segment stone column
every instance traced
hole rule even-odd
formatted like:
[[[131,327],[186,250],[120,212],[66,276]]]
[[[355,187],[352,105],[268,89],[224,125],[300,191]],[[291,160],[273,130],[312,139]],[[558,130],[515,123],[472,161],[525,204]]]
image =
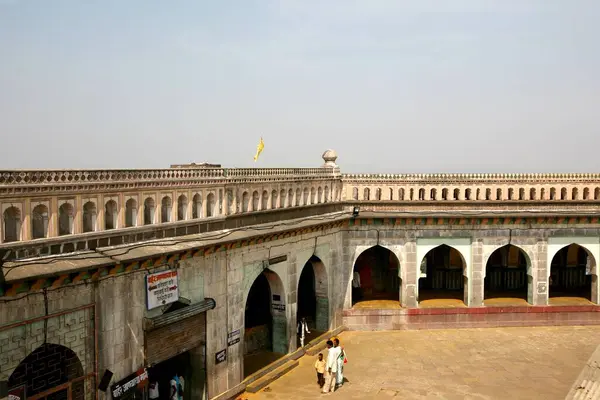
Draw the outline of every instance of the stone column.
[[[83,232],[83,201],[81,195],[77,195],[73,202],[73,214],[72,233],[77,234]],[[57,218],[57,224],[59,223],[59,219]],[[98,212],[98,206],[96,211]],[[56,216],[58,217],[58,212]]]
[[[534,247],[534,256],[531,267],[531,271],[528,271],[528,302],[533,305],[539,306],[548,305],[548,292],[549,294],[548,281],[549,273],[548,269],[547,250],[548,246],[547,241],[540,239]]]
[[[401,267],[403,277],[401,285],[401,291],[400,296],[402,303],[402,307],[411,308],[418,307],[417,293],[419,276],[420,272],[417,264],[416,243],[417,242],[411,241],[405,243],[404,247],[405,251],[405,259]]]
[[[485,269],[483,243],[481,239],[477,239],[472,242],[472,263],[471,276],[468,278],[471,283],[471,291],[469,294],[470,298],[467,303],[471,307],[479,307],[483,306],[484,298],[484,289]]]
[[[123,193],[118,194],[118,211],[117,224],[116,228],[124,228],[126,225],[126,220],[125,222],[126,215],[125,198]]]
[[[23,222],[21,228],[21,235],[20,240],[26,241],[27,240],[31,240],[32,236],[31,227],[32,229],[31,208],[31,200],[27,197],[24,202],[23,217],[24,215]]]
[[[58,222],[59,218],[58,209],[58,201],[56,197],[51,197],[49,204],[49,220],[48,233],[48,237],[58,237]]]
[[[104,231],[105,229],[105,197],[104,195],[100,195],[99,194],[98,199],[96,206],[96,210],[97,216],[96,222],[95,231]]]

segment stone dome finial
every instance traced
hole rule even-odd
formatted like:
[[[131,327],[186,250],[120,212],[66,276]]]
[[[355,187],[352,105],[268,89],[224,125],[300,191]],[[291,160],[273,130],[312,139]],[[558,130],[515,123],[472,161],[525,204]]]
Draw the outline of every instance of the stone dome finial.
[[[330,150],[326,150],[323,154],[322,157],[325,162],[323,166],[324,167],[329,168],[333,168],[337,167],[336,162],[337,158],[337,154],[334,150],[328,149]]]

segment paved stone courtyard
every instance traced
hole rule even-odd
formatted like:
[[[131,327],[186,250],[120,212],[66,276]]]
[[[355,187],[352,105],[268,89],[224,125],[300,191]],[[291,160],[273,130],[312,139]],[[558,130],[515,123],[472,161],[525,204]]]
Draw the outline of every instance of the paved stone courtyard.
[[[526,399],[563,400],[588,359],[600,343],[600,327],[549,327],[412,331],[366,332],[345,332],[339,337],[347,350],[349,361],[345,368],[345,377],[349,380],[342,388],[326,397],[344,399],[444,399],[451,400],[476,399],[485,400]],[[316,357],[304,356],[299,366],[258,393],[243,395],[241,399],[311,399],[326,396],[319,393],[313,366]]]

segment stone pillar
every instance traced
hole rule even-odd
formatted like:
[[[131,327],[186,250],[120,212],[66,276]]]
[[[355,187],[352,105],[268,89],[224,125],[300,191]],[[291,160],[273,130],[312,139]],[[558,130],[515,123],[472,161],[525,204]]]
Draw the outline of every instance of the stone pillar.
[[[401,302],[401,307],[412,308],[418,307],[417,293],[419,276],[420,273],[417,261],[416,247],[416,242],[412,241],[410,242],[406,242],[404,246],[405,252],[405,259],[401,267],[403,278],[401,282],[400,295]]]
[[[21,228],[21,235],[20,240],[26,241],[27,240],[31,240],[32,236],[31,227],[32,229],[31,208],[31,200],[27,197],[24,202],[23,216],[23,222]]]
[[[532,262],[531,269],[528,273],[528,302],[533,305],[540,306],[547,305],[549,292],[548,283],[549,274],[547,257],[548,249],[548,243],[544,240],[539,240],[537,244],[534,248],[535,253]]]
[[[56,197],[52,197],[50,200],[49,209],[49,220],[48,233],[48,237],[58,237],[58,217],[59,219],[58,210],[58,202]]]
[[[125,202],[125,198],[123,193],[119,193],[118,198],[118,211],[117,224],[116,228],[124,228],[126,225],[125,221],[126,213]]]
[[[467,304],[472,307],[479,307],[483,306],[484,300],[484,283],[486,267],[484,260],[484,256],[483,243],[481,239],[472,241],[472,265],[471,276],[468,278],[471,283],[471,291],[469,294],[470,298]]]
[[[72,227],[72,233],[77,234],[83,232],[83,201],[81,195],[77,195],[73,202],[73,214],[72,218],[73,220]],[[57,231],[58,229],[59,220],[57,217]],[[57,216],[58,218],[58,211]]]
[[[177,192],[174,191],[171,195],[172,201],[170,213],[171,214],[170,221],[171,222],[177,221],[178,219],[178,208],[179,200]]]
[[[98,196],[98,201],[96,207],[97,218],[95,227],[95,231],[104,231],[105,229],[105,202],[106,200],[103,194]]]

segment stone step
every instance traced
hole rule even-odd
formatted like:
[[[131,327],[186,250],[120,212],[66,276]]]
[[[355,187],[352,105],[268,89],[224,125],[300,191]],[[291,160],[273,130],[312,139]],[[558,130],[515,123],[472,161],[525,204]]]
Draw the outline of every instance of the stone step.
[[[255,393],[259,391],[277,379],[293,369],[299,365],[299,361],[297,360],[290,360],[286,362],[260,378],[247,385],[246,391],[250,393]]]

